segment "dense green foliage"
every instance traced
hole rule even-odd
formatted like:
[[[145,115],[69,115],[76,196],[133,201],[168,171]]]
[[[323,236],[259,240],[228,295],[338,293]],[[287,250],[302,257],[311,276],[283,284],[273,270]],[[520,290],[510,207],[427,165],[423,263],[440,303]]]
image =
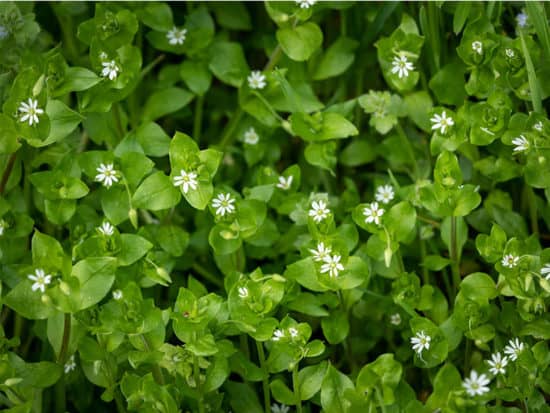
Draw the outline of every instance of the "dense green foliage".
[[[0,408],[11,413],[115,412],[356,413],[483,413],[550,412],[550,247],[550,123],[545,114],[550,91],[550,31],[544,3],[466,2],[390,3],[300,2],[230,3],[0,3],[0,285],[1,299],[0,358]]]

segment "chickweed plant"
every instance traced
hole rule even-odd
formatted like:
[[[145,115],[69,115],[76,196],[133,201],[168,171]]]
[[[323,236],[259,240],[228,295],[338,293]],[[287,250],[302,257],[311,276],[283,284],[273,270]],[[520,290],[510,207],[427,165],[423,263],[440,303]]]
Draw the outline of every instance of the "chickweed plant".
[[[0,409],[12,413],[140,412],[245,413],[550,413],[550,203],[550,123],[546,115],[550,93],[550,30],[544,2],[363,2],[298,0],[286,2],[104,2],[0,3]]]

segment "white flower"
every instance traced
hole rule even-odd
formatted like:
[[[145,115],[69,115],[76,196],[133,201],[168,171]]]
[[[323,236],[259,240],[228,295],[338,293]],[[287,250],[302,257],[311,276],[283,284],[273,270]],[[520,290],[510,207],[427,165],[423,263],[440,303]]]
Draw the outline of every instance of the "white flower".
[[[313,6],[316,2],[315,0],[296,0],[296,4],[300,6],[301,8],[306,9],[307,9]]]
[[[123,294],[121,290],[117,289],[118,290],[113,291],[112,295],[114,300],[120,300],[123,296]]]
[[[470,396],[482,395],[490,391],[489,387],[486,386],[490,383],[490,381],[485,374],[478,375],[476,371],[472,370],[470,374],[470,377],[465,379],[462,384],[466,391]]]
[[[249,294],[248,289],[245,287],[239,287],[238,290],[238,294],[241,299],[247,298]]]
[[[297,329],[293,327],[290,327],[288,330],[289,333],[292,338],[296,338],[297,337],[299,333]]]
[[[520,136],[513,139],[511,143],[515,145],[515,148],[512,150],[515,152],[521,152],[526,151],[529,149],[530,145],[528,140],[522,135],[520,135]]]
[[[380,208],[379,207],[378,202],[374,202],[369,205],[369,206],[364,208],[363,211],[363,215],[366,217],[365,220],[366,223],[373,223],[373,222],[377,225],[381,224],[380,223],[380,219],[384,213],[384,209]]]
[[[289,407],[283,404],[279,405],[275,403],[271,405],[271,412],[274,413],[288,413],[289,411]]]
[[[505,53],[508,58],[512,58],[515,57],[515,53],[513,49],[507,48],[506,50],[505,48]]]
[[[232,204],[236,201],[231,196],[230,192],[225,194],[220,194],[212,201],[212,205],[216,210],[216,215],[225,216],[226,213],[229,214],[235,211],[235,206]]]
[[[543,128],[543,123],[540,121],[536,123],[533,127],[533,128],[539,132],[542,132]]]
[[[51,275],[45,273],[44,269],[36,268],[34,275],[28,275],[28,279],[35,282],[32,285],[32,291],[40,290],[43,294],[45,292],[46,286],[50,284],[52,279]]]
[[[101,76],[110,78],[108,80],[112,80],[116,79],[120,70],[119,66],[116,64],[115,60],[110,60],[112,61],[106,61],[102,62],[102,66],[103,66],[101,74]]]
[[[487,360],[487,363],[492,367],[488,370],[494,375],[501,374],[505,374],[505,367],[506,367],[508,363],[508,359],[505,355],[503,358],[501,354],[502,353],[498,352],[491,355],[491,360]]]
[[[424,331],[419,331],[415,336],[410,338],[411,344],[412,344],[412,348],[420,357],[422,352],[425,349],[429,349],[431,340],[430,336],[425,334]]]
[[[272,339],[274,341],[278,341],[283,338],[285,337],[284,331],[280,329],[276,329],[274,332]]]
[[[173,185],[177,187],[181,187],[181,189],[186,195],[190,188],[196,190],[198,185],[197,178],[197,174],[194,172],[186,172],[184,169],[180,170],[180,175],[173,177]]]
[[[443,111],[441,115],[437,114],[433,114],[435,115],[429,120],[433,123],[431,130],[439,130],[441,134],[445,134],[448,127],[450,128],[450,127],[454,125],[454,121],[451,117],[447,117],[446,112],[447,111]]]
[[[247,78],[248,84],[251,89],[263,89],[266,85],[266,79],[265,75],[260,72],[262,71],[252,71],[248,77]]]
[[[292,184],[293,178],[293,177],[294,176],[290,175],[286,178],[283,176],[279,176],[278,181],[279,179],[279,181],[276,186],[281,189],[284,190],[289,190]]]
[[[336,277],[339,275],[339,271],[344,271],[344,266],[340,263],[341,257],[340,255],[333,255],[331,256],[327,256],[323,258],[324,263],[321,267],[320,272],[324,273],[328,272],[330,277]]]
[[[7,27],[3,25],[0,25],[0,40],[2,40],[8,37],[9,35],[9,31]]]
[[[390,185],[385,185],[377,187],[375,195],[375,199],[380,202],[387,204],[393,200],[394,198],[394,191],[392,186]]]
[[[390,323],[394,325],[400,325],[402,320],[400,315],[399,313],[395,313],[390,316]]]
[[[167,32],[166,37],[168,40],[170,45],[183,45],[186,39],[187,30],[185,29],[181,29],[181,30],[176,27],[174,27],[169,31]]]
[[[253,127],[250,127],[244,134],[244,142],[247,144],[252,145],[256,145],[259,141],[259,136]]]
[[[516,19],[515,17],[517,23],[520,28],[523,28],[527,26],[527,23],[528,17],[526,13],[522,11],[522,12],[516,15]]]
[[[71,356],[65,364],[64,366],[64,370],[65,374],[69,373],[69,372],[74,370],[76,368],[76,364],[75,360],[74,355],[71,355]]]
[[[106,164],[101,163],[99,167],[95,169],[98,173],[95,178],[95,180],[102,183],[105,187],[110,188],[114,182],[118,182],[117,172],[114,168],[113,164],[109,164],[105,165]]]
[[[541,276],[544,276],[546,280],[550,280],[550,263],[548,263],[544,265],[541,270]]]
[[[396,55],[392,62],[392,66],[391,73],[395,74],[397,73],[399,78],[408,77],[410,71],[414,71],[414,65],[408,61],[407,57],[403,55]]]
[[[107,53],[103,51],[99,53],[99,59],[102,60],[102,61],[107,59],[108,57]]]
[[[329,246],[325,246],[323,242],[319,242],[317,245],[317,249],[309,249],[313,256],[315,261],[319,262],[324,261],[325,258],[328,257],[331,252],[331,248]]]
[[[502,258],[501,263],[504,267],[510,268],[514,268],[518,263],[519,261],[519,257],[511,254],[507,254]]]
[[[0,236],[2,236],[3,235],[5,230],[7,226],[4,220],[0,220]]]
[[[508,344],[504,349],[504,353],[507,354],[512,361],[515,361],[519,355],[524,349],[524,343],[519,341],[517,337],[514,339],[509,340]]]
[[[471,43],[472,50],[474,50],[477,54],[481,55],[483,52],[483,46],[481,42],[479,41],[475,41]]]
[[[106,221],[105,220],[97,229],[99,232],[106,236],[112,236],[114,233],[114,226],[108,222]]]
[[[308,215],[313,218],[315,222],[319,223],[326,218],[327,218],[330,213],[330,211],[327,207],[326,203],[322,200],[318,200],[320,201],[313,201],[310,209]]]
[[[20,119],[19,117],[20,122],[28,122],[29,126],[39,123],[39,118],[38,116],[43,114],[44,110],[38,107],[38,100],[30,98],[25,102],[21,102],[18,110],[21,115]]]

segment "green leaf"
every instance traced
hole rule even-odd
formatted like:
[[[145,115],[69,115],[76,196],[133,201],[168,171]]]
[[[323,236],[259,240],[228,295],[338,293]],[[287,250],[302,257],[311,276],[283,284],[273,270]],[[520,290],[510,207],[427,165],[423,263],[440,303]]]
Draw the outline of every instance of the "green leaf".
[[[149,96],[145,104],[142,115],[144,120],[154,120],[179,110],[183,108],[193,100],[193,94],[183,88],[171,87],[156,92]]]
[[[181,256],[185,250],[189,241],[189,234],[185,231],[179,227],[174,225],[166,225],[160,227],[156,236],[157,241],[162,248],[169,253],[174,256]]]
[[[218,79],[225,83],[239,88],[249,74],[250,70],[243,51],[242,46],[238,43],[221,41],[215,43],[210,49],[210,55],[209,68]]]
[[[344,374],[340,372],[330,364],[322,383],[321,390],[321,404],[324,410],[328,412],[346,412],[350,404],[345,395],[346,390],[352,390],[354,387],[352,381]]]
[[[169,5],[164,3],[158,3],[146,3],[136,10],[136,14],[143,24],[155,30],[162,31],[168,31],[172,29],[173,25],[173,20],[172,11]]]
[[[324,142],[322,143],[311,143],[306,147],[304,155],[306,159],[310,164],[327,170],[334,174],[334,170],[337,162],[337,158],[335,153],[336,149],[336,142]]]
[[[327,370],[328,364],[325,360],[318,364],[306,367],[300,370],[298,374],[299,392],[301,400],[308,400],[315,396],[320,389]]]
[[[350,326],[348,318],[346,313],[342,311],[333,311],[328,317],[322,318],[321,323],[322,328],[324,336],[330,344],[336,344],[340,343],[345,340],[349,333]]]
[[[99,83],[102,79],[93,72],[88,69],[80,67],[68,67],[65,72],[62,82],[55,89],[52,96],[57,97],[64,95],[71,92],[78,92],[87,90]]]
[[[320,47],[323,41],[323,34],[319,26],[312,22],[308,22],[296,27],[282,28],[276,31],[276,36],[278,41],[286,55],[296,61],[304,61],[310,58],[315,51]]]
[[[145,179],[137,189],[132,198],[133,207],[146,209],[154,211],[172,208],[180,201],[181,196],[179,191],[172,183],[169,178],[163,172],[159,171]]]
[[[160,157],[167,155],[169,150],[170,142],[170,138],[158,124],[153,122],[149,122],[142,125],[137,128],[134,133],[137,140],[143,149],[144,153],[149,156]]]
[[[290,120],[292,129],[295,134],[307,141],[322,141],[334,139],[341,139],[357,135],[358,131],[356,127],[342,115],[334,112],[319,112],[313,115],[298,112],[291,115]]]
[[[75,264],[72,271],[72,275],[80,281],[79,297],[74,297],[74,300],[79,303],[79,311],[88,308],[96,304],[100,301],[108,294],[115,279],[115,274],[117,259],[109,257],[103,257],[99,258],[89,258],[82,260]]]
[[[17,284],[3,299],[3,303],[25,318],[33,320],[45,319],[54,314],[54,309],[44,302],[42,300],[42,295],[40,291],[31,291],[32,282],[26,279]]]
[[[194,93],[200,96],[204,95],[209,90],[212,80],[212,75],[208,69],[208,64],[205,62],[201,62],[190,60],[185,60],[180,66],[180,75],[189,89]]]
[[[313,78],[315,80],[321,80],[340,75],[346,71],[353,63],[355,59],[354,51],[356,50],[359,44],[356,40],[342,36],[335,41],[327,50],[324,54],[314,73]]]
[[[491,277],[487,274],[478,272],[469,275],[462,280],[460,284],[460,289],[467,298],[476,301],[480,300],[485,301],[495,298],[498,294],[495,283]]]
[[[148,241],[144,238],[140,236],[133,234],[120,234],[121,247],[120,251],[117,257],[119,265],[124,266],[130,265],[132,264],[144,256],[154,245]]]

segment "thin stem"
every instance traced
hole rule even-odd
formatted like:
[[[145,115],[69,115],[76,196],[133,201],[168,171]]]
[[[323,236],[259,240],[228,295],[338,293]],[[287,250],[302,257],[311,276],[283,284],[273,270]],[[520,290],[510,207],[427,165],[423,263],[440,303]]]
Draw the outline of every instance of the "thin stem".
[[[200,141],[202,122],[204,100],[204,95],[200,95],[196,100],[195,105],[195,112],[193,128],[193,137],[198,145]]]
[[[192,263],[192,269],[204,278],[218,287],[222,288],[223,286],[223,281],[207,269],[197,262]]]
[[[63,375],[57,382],[55,386],[55,413],[66,413],[66,393],[65,378]]]
[[[71,332],[71,313],[64,313],[64,325],[62,341],[60,351],[57,358],[57,362],[62,365],[64,365],[66,361],[68,354],[68,348],[70,340]]]
[[[165,59],[166,55],[162,54],[161,54],[150,63],[144,68],[142,70],[139,75],[140,82],[155,66],[156,66],[160,63]]]
[[[531,228],[532,233],[537,234],[539,233],[538,217],[537,213],[536,196],[534,191],[532,187],[526,184],[526,188],[528,201],[530,220]]]
[[[243,110],[240,106],[233,115],[230,121],[226,126],[222,135],[219,146],[221,150],[230,144],[232,136],[237,125],[239,121],[243,114]]]
[[[454,215],[451,218],[451,242],[449,254],[452,262],[451,265],[453,281],[453,286],[455,296],[456,295],[461,280],[460,275],[460,265],[458,253],[457,236],[457,219]]]
[[[2,177],[0,181],[0,195],[3,195],[4,192],[8,181],[14,166],[17,154],[16,153],[12,153],[9,158],[5,169],[2,175]]]
[[[418,214],[417,215],[418,220],[429,224],[437,228],[438,228],[442,225],[440,223],[436,221]]]
[[[154,377],[156,382],[161,385],[164,385],[165,381],[164,382],[164,377],[162,371],[159,366],[159,365],[155,363],[152,368],[153,377]],[[140,334],[141,339],[145,349],[147,352],[151,352],[151,348],[147,339],[144,334]]]
[[[124,129],[122,125],[122,122],[120,110],[120,105],[117,103],[113,103],[112,110],[114,116],[115,124],[116,129],[118,134],[121,139],[124,137],[125,133]]]
[[[404,130],[399,122],[397,122],[396,127],[399,136],[408,153],[413,166],[413,171],[415,179],[417,176],[418,178],[418,167],[415,155],[414,154],[414,150],[411,143]]]
[[[293,369],[292,372],[292,377],[294,393],[296,406],[296,412],[298,413],[302,413],[302,408],[301,399],[299,391],[298,367],[298,364],[296,364]]]
[[[471,340],[470,340],[467,338],[465,338],[466,342],[465,349],[464,370],[465,374],[468,374],[469,370],[470,361],[471,353]]]
[[[264,407],[265,413],[270,413],[271,411],[269,379],[269,373],[266,365],[266,361],[265,354],[262,342],[256,341],[256,345],[258,354],[258,357],[263,374],[262,383],[264,399]]]
[[[420,251],[422,263],[424,264],[426,257],[427,253],[426,252],[426,242],[425,240],[420,238]],[[429,283],[429,272],[428,268],[424,265],[422,265],[422,273],[423,283],[426,285],[430,284]]]
[[[354,374],[357,368],[355,362],[353,355],[351,340],[351,331],[349,331],[345,339],[342,343],[347,360],[350,367],[350,371]],[[345,313],[349,323],[349,315],[346,307],[342,291],[338,290],[337,293],[340,305],[341,311]],[[351,322],[349,324],[351,330]]]
[[[195,384],[198,394],[198,403],[199,413],[204,413],[205,411],[204,400],[203,402],[202,386],[200,380],[200,371],[199,360],[198,356],[193,355],[193,372],[194,376]]]
[[[382,413],[386,413],[385,405],[380,393],[379,387],[377,385],[375,388],[376,397],[379,405],[381,409]]]
[[[269,71],[273,69],[280,59],[282,55],[282,49],[280,45],[278,44],[271,54],[267,63],[264,68],[264,71]]]

